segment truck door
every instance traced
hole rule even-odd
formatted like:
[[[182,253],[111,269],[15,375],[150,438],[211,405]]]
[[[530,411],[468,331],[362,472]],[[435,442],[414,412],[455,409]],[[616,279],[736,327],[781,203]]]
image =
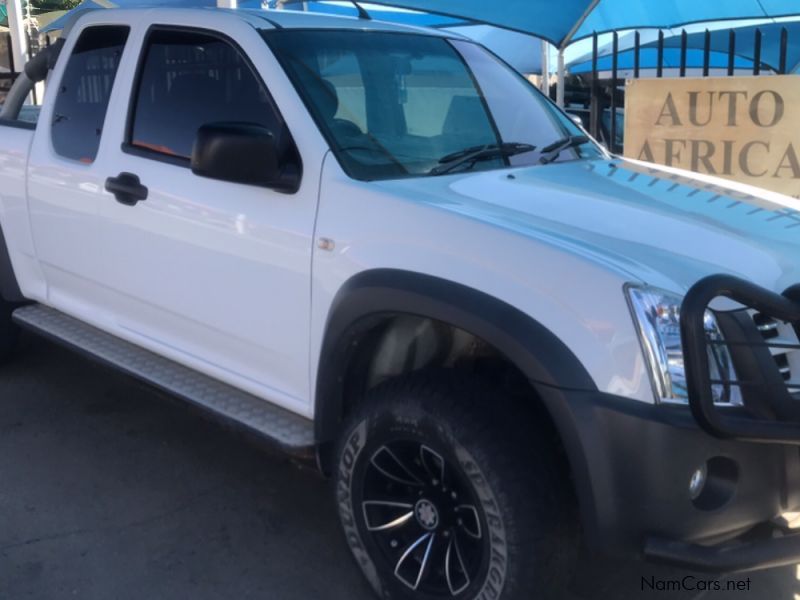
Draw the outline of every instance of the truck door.
[[[311,252],[317,201],[318,176],[304,177],[297,193],[283,193],[267,188],[209,179],[194,175],[189,164],[197,129],[208,123],[233,122],[258,124],[275,132],[290,132],[264,81],[242,48],[230,38],[206,29],[161,25],[148,28],[134,81],[123,143],[109,150],[113,158],[102,175],[147,194],[134,204],[108,196],[99,208],[99,227],[105,271],[100,275],[120,331],[174,359],[289,408],[307,411]],[[270,52],[256,32],[250,27],[250,42],[266,53]]]
[[[103,185],[109,168],[107,153],[101,153],[101,146],[107,145],[107,136],[103,135],[110,98],[129,33],[129,27],[120,25],[91,25],[69,37],[58,69],[53,74],[48,92],[31,149],[28,168],[28,193],[31,223],[36,254],[47,281],[47,302],[81,318],[94,313],[95,321],[102,320],[104,289],[101,283],[103,270],[102,235],[99,222],[99,206],[106,201]]]

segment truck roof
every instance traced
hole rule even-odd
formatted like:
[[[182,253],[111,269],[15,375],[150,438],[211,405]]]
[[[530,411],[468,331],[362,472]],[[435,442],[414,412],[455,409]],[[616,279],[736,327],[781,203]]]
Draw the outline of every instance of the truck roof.
[[[246,22],[259,29],[341,29],[416,33],[426,35],[461,38],[463,36],[455,32],[388,22],[378,20],[291,10],[196,8],[173,8],[115,8],[99,10],[92,9],[81,11],[80,21],[96,19],[106,21],[118,19],[123,22],[129,22],[140,18],[145,15],[155,20],[155,14],[162,18],[168,15],[185,15],[193,13],[207,15],[213,12],[215,18],[233,18]],[[104,15],[98,19],[98,13]]]
[[[343,16],[301,11],[285,10],[242,9],[229,12],[246,13],[260,19],[265,19],[277,28],[322,28],[397,31],[404,31],[436,35],[461,37],[460,35],[452,32],[416,26],[405,25],[372,19],[365,19],[354,16]]]

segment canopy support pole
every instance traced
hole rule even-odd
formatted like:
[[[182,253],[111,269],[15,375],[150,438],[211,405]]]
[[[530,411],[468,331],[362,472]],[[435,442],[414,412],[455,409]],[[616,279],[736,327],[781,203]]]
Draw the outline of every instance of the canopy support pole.
[[[549,65],[549,50],[550,44],[545,40],[541,40],[541,65],[542,77],[540,89],[545,95],[549,96],[549,74],[550,70]]]
[[[559,48],[558,53],[557,78],[557,105],[563,109],[565,105],[565,95],[566,73],[564,50],[563,48]]]
[[[559,46],[558,63],[558,76],[557,99],[557,104],[563,108],[565,99],[565,68],[564,51],[571,42],[575,35],[595,8],[599,5],[600,0],[592,0],[584,12],[564,38]]]
[[[7,0],[8,23],[9,25],[14,67],[16,72],[22,72],[27,60],[28,49],[26,33],[24,27],[24,15],[21,4],[21,0]]]
[[[561,49],[565,49],[571,42],[573,38],[583,24],[599,3],[601,0],[592,0],[592,1],[561,42],[560,47]]]

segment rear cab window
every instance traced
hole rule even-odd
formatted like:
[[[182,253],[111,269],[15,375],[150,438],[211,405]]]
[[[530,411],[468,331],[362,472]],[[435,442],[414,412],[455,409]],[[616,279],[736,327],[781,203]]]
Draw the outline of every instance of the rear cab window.
[[[91,26],[84,30],[77,41],[69,58],[57,91],[51,125],[51,137],[54,150],[60,156],[87,164],[94,162],[98,151],[111,93],[122,54],[130,31],[128,26]]]

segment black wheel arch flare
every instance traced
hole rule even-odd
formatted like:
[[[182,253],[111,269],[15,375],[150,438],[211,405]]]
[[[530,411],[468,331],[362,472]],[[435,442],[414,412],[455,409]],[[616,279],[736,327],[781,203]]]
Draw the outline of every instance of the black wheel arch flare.
[[[533,318],[507,303],[476,289],[444,279],[421,273],[392,269],[376,269],[362,272],[354,276],[341,287],[332,304],[327,321],[317,375],[315,417],[316,437],[322,447],[328,446],[338,436],[345,405],[343,381],[351,358],[363,334],[388,315],[409,314],[438,320],[473,334],[494,347],[514,364],[533,385],[595,392],[598,388],[575,354],[552,332]],[[574,436],[561,436],[571,461],[582,461],[583,448],[569,446]],[[548,407],[560,435],[570,426]]]

